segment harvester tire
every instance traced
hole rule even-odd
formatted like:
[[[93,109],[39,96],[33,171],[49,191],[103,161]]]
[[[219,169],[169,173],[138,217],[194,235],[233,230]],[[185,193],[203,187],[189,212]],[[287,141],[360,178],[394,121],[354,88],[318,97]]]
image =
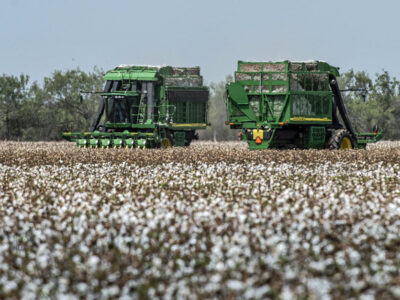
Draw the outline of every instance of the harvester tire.
[[[199,138],[198,134],[194,132],[196,131],[195,130],[191,130],[191,131],[186,132],[185,142],[185,146],[189,146],[190,145],[192,140],[198,140]]]
[[[331,136],[328,142],[328,148],[331,149],[336,149],[340,150],[347,149],[353,149],[354,147],[354,142],[349,132],[345,129],[339,129],[333,131]]]
[[[163,138],[161,142],[160,147],[166,149],[164,148],[169,148],[173,146],[173,139],[172,134],[168,131],[167,130],[165,138]]]
[[[169,137],[165,137],[161,142],[161,148],[168,148],[172,147],[172,142],[170,138]]]

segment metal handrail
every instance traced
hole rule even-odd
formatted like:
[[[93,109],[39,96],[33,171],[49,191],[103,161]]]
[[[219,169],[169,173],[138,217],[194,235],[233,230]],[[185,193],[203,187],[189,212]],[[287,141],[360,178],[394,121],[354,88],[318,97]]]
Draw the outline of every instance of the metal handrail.
[[[158,114],[155,114],[154,112],[154,116],[163,117],[173,116],[175,114],[176,110],[176,106],[174,105],[157,105],[159,106],[153,105],[153,108],[157,108]],[[131,108],[138,108],[138,112],[142,109],[148,107],[148,105],[132,105]],[[140,113],[132,113],[131,116],[136,117],[140,115]],[[166,108],[166,112],[164,113],[160,112],[160,108]],[[170,110],[172,107],[174,111],[170,112]]]

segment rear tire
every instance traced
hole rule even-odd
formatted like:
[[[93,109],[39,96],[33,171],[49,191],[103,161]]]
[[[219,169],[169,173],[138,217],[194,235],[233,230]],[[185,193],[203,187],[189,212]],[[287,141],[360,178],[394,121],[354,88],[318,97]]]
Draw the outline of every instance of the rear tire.
[[[195,133],[195,130],[193,130],[186,132],[185,145],[185,146],[189,146],[190,145],[192,140],[198,140],[199,137],[198,134]]]
[[[346,149],[354,149],[354,142],[350,134],[347,130],[343,129],[339,129],[333,131],[331,136],[328,142],[328,148],[331,149],[345,150]]]

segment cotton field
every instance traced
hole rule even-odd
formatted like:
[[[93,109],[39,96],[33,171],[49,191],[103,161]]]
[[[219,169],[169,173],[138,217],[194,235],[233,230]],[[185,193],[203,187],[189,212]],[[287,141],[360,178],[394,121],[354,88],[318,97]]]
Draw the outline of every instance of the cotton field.
[[[80,149],[71,143],[24,143],[0,142],[0,297],[31,299],[42,298],[87,299],[176,298],[180,299],[213,298],[233,299],[296,298],[327,299],[350,298],[400,298],[400,142],[383,142],[371,146],[366,150],[335,151],[323,150],[249,151],[244,143],[195,143],[188,148],[174,148],[165,150],[101,149]]]

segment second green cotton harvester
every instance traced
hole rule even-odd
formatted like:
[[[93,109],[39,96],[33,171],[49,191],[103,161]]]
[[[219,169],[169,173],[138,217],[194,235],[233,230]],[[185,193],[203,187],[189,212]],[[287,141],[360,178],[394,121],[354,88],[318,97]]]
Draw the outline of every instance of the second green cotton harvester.
[[[365,148],[368,143],[372,143],[381,140],[382,136],[376,125],[371,133],[360,133],[355,131],[347,114],[336,77],[340,75],[338,69],[323,61],[293,62],[289,61],[273,62],[249,62],[239,61],[234,82],[227,85],[227,99],[228,119],[227,123],[233,129],[241,129],[242,139],[246,140],[250,149],[285,148],[295,148],[306,149],[313,148],[344,149]]]

